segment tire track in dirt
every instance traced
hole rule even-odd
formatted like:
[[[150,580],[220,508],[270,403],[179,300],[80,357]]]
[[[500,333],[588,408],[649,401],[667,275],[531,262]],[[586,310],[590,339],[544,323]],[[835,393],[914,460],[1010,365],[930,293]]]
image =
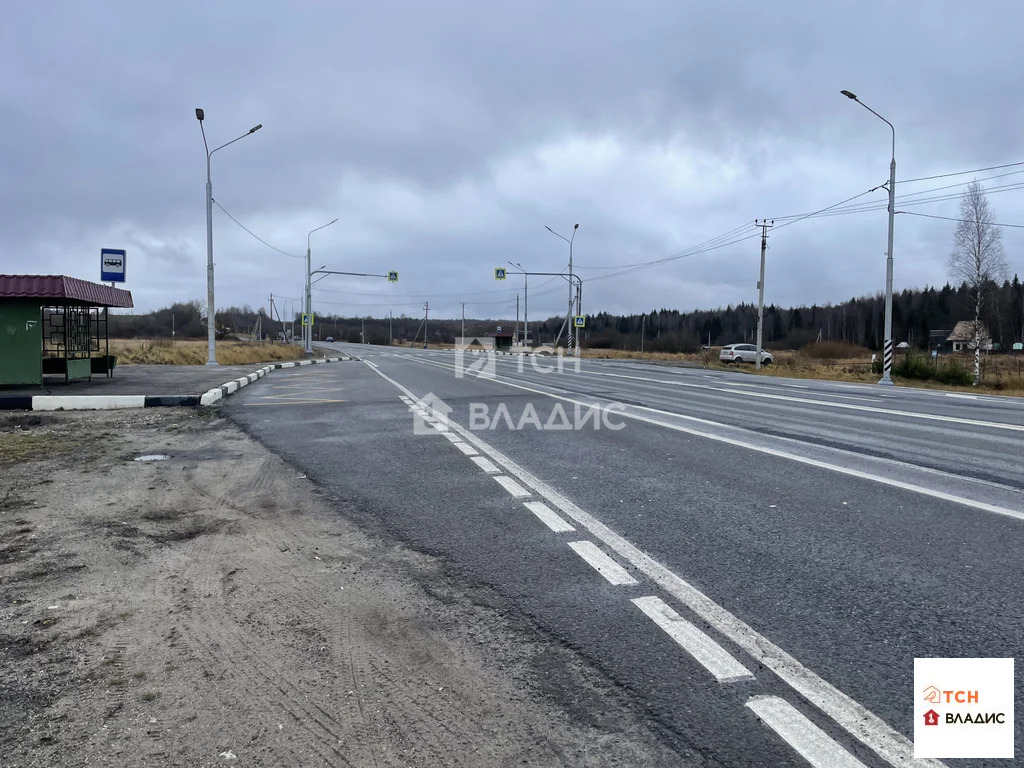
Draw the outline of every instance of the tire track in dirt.
[[[275,660],[280,654],[271,650],[268,644],[256,645],[230,616],[230,601],[225,589],[225,580],[241,566],[250,572],[246,576],[266,587],[276,582],[263,577],[274,577],[290,565],[271,539],[281,541],[275,536],[258,536],[256,542],[244,529],[241,535],[212,534],[195,538],[186,549],[187,565],[180,575],[193,581],[200,599],[199,612],[185,628],[188,638],[207,656],[225,662],[229,673],[236,675],[249,696],[260,698],[268,684],[282,696],[275,704],[285,716],[301,726],[311,738],[309,745],[329,766],[352,765],[337,746],[345,742],[346,729],[310,691],[292,681]],[[257,504],[242,506],[241,500],[249,496],[256,501],[271,485],[270,460],[258,461],[251,473],[215,498],[194,481],[191,486],[198,494],[215,501],[217,517],[223,517],[227,509],[242,515],[252,515]],[[300,590],[289,589],[267,595],[267,604],[295,606],[296,601],[310,607]],[[229,538],[234,542],[246,544],[250,556],[233,559],[230,571],[221,562],[221,554]],[[320,618],[320,611],[307,612],[310,618]],[[297,545],[303,542],[291,535]],[[240,649],[241,653],[232,652],[232,648]]]

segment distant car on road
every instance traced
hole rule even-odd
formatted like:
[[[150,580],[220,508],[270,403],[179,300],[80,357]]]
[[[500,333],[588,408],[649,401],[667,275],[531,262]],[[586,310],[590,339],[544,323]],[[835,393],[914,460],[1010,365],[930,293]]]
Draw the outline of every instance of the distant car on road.
[[[334,342],[334,338],[330,336],[329,336],[325,339],[326,343],[332,343]]]
[[[757,346],[750,344],[733,344],[723,347],[720,353],[720,361],[724,363],[744,363],[742,362],[754,363],[757,357]],[[762,365],[769,365],[773,363],[773,358],[770,352],[762,349],[761,354],[761,361]]]

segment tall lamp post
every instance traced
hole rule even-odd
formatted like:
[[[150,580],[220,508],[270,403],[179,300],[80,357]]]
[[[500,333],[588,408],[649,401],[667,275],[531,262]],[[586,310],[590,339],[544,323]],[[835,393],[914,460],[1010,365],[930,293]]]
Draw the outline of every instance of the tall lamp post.
[[[572,346],[574,350],[574,354],[578,357],[580,353],[579,347],[578,334],[574,338],[573,329],[573,308],[574,304],[573,265],[573,242],[579,223],[574,224],[571,238],[566,238],[548,226],[544,226],[548,231],[567,242],[569,245],[569,291],[567,325],[567,347]]]
[[[883,375],[877,384],[892,385],[891,370],[893,359],[892,318],[893,258],[895,200],[896,169],[895,150],[895,130],[891,122],[859,100],[855,94],[847,90],[841,90],[841,94],[858,103],[888,125],[892,132],[892,150],[890,166],[890,177],[888,187],[889,198],[888,213],[888,239],[884,331],[883,364]]]
[[[528,345],[528,275],[520,263],[508,261],[509,264],[519,269],[524,275],[524,322],[522,343],[524,346]]]
[[[262,128],[262,124],[256,125],[246,133],[212,150],[209,149],[203,124],[205,116],[203,108],[196,108],[195,113],[200,125],[206,151],[207,169],[206,197],[207,240],[208,263],[207,267],[208,297],[207,303],[208,347],[208,359],[205,365],[212,366],[217,366],[215,347],[216,335],[215,316],[214,280],[212,209],[212,203],[211,158],[213,153],[250,135]]]
[[[304,349],[307,356],[312,355],[312,324],[313,320],[311,306],[311,253],[310,238],[312,233],[338,222],[338,217],[333,220],[312,230],[307,235],[306,271],[305,292],[305,312],[308,325],[304,325],[303,331],[304,341]]]

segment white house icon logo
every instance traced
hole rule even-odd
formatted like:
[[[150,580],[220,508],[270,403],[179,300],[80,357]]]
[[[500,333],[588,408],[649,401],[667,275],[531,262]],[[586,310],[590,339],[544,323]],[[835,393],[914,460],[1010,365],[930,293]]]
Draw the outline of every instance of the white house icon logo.
[[[448,417],[453,409],[440,398],[432,393],[428,393],[412,408],[414,415],[413,433],[417,435],[434,434],[438,431],[444,432],[448,431]]]
[[[941,692],[936,686],[929,686],[923,690],[924,695],[923,699],[928,702],[933,704],[937,704],[941,703]]]

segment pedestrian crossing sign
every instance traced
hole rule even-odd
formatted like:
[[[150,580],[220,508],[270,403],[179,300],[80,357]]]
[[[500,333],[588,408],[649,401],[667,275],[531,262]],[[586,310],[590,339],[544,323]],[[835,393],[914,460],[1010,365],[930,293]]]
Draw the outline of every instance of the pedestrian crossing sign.
[[[574,316],[574,326],[577,328],[584,328],[586,324],[586,316]]]
[[[388,271],[388,282],[398,282],[398,271]]]
[[[501,267],[495,269],[495,280],[506,280],[506,269]]]
[[[301,323],[304,327],[312,325],[312,318],[313,316],[309,313],[302,313],[302,318]]]

